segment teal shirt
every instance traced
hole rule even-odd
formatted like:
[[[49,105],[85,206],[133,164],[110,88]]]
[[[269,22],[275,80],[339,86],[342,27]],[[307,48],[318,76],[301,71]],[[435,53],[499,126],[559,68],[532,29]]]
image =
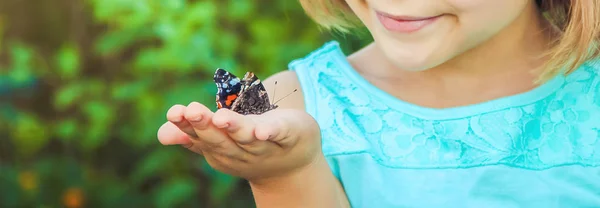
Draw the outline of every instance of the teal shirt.
[[[600,207],[600,63],[588,62],[568,76],[559,76],[530,91],[469,106],[441,109],[421,107],[398,99],[370,84],[352,68],[337,42],[330,42],[303,58],[293,61],[288,67],[297,73],[304,94],[306,109],[319,123],[322,133],[322,149],[334,174],[341,182],[353,207],[368,208],[411,207],[509,208],[516,207],[551,208]]]

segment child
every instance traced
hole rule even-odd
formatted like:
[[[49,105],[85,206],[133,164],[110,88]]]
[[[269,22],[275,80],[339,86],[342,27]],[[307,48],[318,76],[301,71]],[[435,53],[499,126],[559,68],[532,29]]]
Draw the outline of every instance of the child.
[[[600,67],[598,63],[600,36],[600,2],[593,0],[407,0],[401,1],[367,0],[300,0],[309,15],[326,27],[346,30],[358,24],[366,26],[374,39],[373,43],[346,58],[336,42],[331,42],[307,56],[290,64],[291,70],[274,75],[263,82],[269,90],[277,80],[277,92],[289,92],[296,88],[301,89],[279,103],[279,108],[260,115],[244,116],[224,108],[212,114],[203,104],[176,105],[167,112],[168,121],[158,132],[162,144],[181,144],[204,156],[215,169],[248,179],[259,207],[367,207],[372,208],[407,207],[600,207]]]

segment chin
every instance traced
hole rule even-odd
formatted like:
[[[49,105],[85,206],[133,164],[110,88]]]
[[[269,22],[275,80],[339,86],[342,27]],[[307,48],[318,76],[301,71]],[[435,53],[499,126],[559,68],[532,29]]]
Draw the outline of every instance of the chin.
[[[424,71],[435,67],[442,63],[441,59],[436,57],[434,53],[428,53],[421,50],[396,50],[387,48],[389,50],[383,50],[384,55],[394,67],[402,70],[407,71],[415,72]]]
[[[398,68],[405,71],[424,71],[435,67],[448,60],[448,52],[452,51],[450,46],[437,39],[428,39],[417,41],[405,41],[383,36],[383,37],[375,35],[375,43],[381,55],[386,58],[388,62],[394,66],[394,68]]]

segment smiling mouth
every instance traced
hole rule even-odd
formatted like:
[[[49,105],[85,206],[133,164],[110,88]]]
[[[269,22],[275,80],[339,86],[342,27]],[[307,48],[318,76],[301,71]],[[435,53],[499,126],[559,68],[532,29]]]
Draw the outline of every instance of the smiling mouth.
[[[379,21],[387,30],[395,32],[406,33],[410,33],[415,32],[423,28],[439,19],[442,15],[426,17],[402,16],[396,16],[380,12],[376,12],[376,15]]]

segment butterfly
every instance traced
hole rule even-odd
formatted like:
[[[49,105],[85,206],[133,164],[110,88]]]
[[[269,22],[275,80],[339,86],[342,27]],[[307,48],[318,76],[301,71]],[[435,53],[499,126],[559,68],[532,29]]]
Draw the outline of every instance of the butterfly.
[[[278,106],[270,102],[268,95],[260,79],[252,72],[247,72],[242,79],[238,78],[238,77],[222,68],[218,68],[215,72],[214,77],[214,81],[217,87],[216,100],[217,109],[225,108],[230,109],[235,112],[245,115],[251,114],[258,115],[273,109],[276,109]]]

